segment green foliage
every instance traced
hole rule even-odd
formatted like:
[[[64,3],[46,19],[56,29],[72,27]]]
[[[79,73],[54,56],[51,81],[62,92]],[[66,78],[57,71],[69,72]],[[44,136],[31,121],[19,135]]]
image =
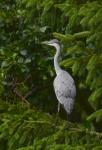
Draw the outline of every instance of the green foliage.
[[[0,65],[1,63],[0,78],[1,83],[0,86],[0,91],[1,95],[5,100],[10,99],[10,101],[15,101],[18,99],[22,99],[23,96],[23,100],[29,101],[39,106],[39,109],[43,109],[47,111],[48,104],[49,106],[49,110],[51,105],[53,106],[53,102],[51,102],[51,100],[53,96],[52,92],[50,97],[49,98],[50,85],[52,85],[52,81],[51,76],[53,77],[54,76],[54,72],[51,68],[51,64],[50,55],[48,55],[48,49],[44,49],[39,42],[43,41],[47,34],[48,34],[49,37],[48,31],[47,31],[49,27],[41,23],[42,14],[44,16],[43,8],[45,5],[45,3],[41,3],[37,1],[21,1],[17,1],[7,2],[1,1],[0,8],[1,6],[1,10],[0,17],[1,25],[0,32],[1,30],[0,41],[1,45],[0,50]],[[45,105],[45,99],[49,99],[47,105]],[[40,16],[40,9],[42,9],[42,13]],[[40,101],[40,106],[39,104]]]
[[[96,122],[97,120],[97,122],[101,120],[102,120],[102,109],[99,109],[99,110],[90,115],[87,119],[87,120],[91,120],[90,121],[94,119],[95,118],[97,118]]]
[[[102,134],[89,129],[84,126],[74,123],[75,124],[59,119],[61,118],[56,118],[56,116],[52,116],[46,113],[40,112],[35,109],[37,108],[30,109],[30,107],[29,106],[22,103],[11,104],[7,102],[0,101],[0,149],[3,150],[36,150],[46,149],[51,150],[64,150],[69,149],[73,150],[76,149],[81,150],[85,149],[89,150],[93,148],[98,148],[98,147],[102,148]]]
[[[0,7],[0,63],[1,67],[0,72],[0,95],[1,99],[15,103],[20,100],[27,103],[37,106],[38,109],[51,113],[56,112],[56,104],[57,102],[52,88],[53,88],[52,82],[55,75],[52,62],[54,53],[50,49],[52,48],[45,47],[41,45],[41,42],[47,39],[51,39],[53,36],[59,38],[64,45],[62,52],[63,61],[61,62],[61,66],[71,73],[74,77],[77,88],[77,98],[75,108],[74,119],[78,121],[84,121],[88,118],[90,120],[90,124],[93,123],[92,120],[97,119],[101,125],[101,113],[100,109],[102,108],[102,41],[102,17],[101,19],[102,11],[102,4],[101,0],[92,1],[90,0],[82,0],[84,1],[76,0],[43,0],[36,1],[38,0],[19,0],[7,1],[1,0]],[[18,135],[14,136],[18,139]],[[52,147],[53,150],[53,144]]]

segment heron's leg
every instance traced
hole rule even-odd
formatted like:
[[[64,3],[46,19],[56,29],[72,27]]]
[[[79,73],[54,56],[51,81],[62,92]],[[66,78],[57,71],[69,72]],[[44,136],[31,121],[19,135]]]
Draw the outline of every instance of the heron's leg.
[[[67,121],[69,121],[69,115],[67,113]]]
[[[58,102],[58,113],[59,115],[60,107],[60,102]]]
[[[55,124],[58,122],[59,118],[60,105],[60,102],[58,102],[58,106],[56,115]]]
[[[67,121],[70,122],[71,122],[71,115],[69,114],[67,114]]]

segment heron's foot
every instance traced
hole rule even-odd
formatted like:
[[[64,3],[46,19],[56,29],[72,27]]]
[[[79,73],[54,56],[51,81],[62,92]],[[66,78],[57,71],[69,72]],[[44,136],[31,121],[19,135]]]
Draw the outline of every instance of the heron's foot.
[[[67,113],[67,121],[69,121],[69,115]]]
[[[71,122],[72,118],[71,120],[71,115],[67,114],[67,121],[70,122]]]

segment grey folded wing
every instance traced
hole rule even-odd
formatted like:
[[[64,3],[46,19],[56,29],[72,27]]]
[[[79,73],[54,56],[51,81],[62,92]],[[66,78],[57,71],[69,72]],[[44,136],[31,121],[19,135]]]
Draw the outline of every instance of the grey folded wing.
[[[61,74],[57,75],[57,76],[54,81],[54,87],[55,93],[59,101],[61,101],[62,104],[62,98],[66,97],[64,98],[70,98],[74,99],[76,95],[76,87],[73,79],[67,72],[63,71]]]

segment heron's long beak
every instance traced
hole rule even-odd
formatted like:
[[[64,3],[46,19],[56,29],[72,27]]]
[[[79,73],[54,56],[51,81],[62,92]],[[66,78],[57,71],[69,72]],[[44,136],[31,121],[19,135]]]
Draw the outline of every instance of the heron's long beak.
[[[48,41],[45,41],[41,42],[41,44],[49,45],[49,42]]]

